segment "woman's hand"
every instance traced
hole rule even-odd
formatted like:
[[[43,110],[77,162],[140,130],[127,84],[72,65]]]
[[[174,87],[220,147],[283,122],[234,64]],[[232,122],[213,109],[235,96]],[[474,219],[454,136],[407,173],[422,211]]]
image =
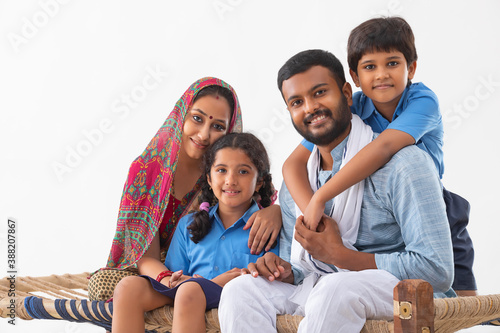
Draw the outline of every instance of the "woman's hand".
[[[158,232],[149,247],[147,251],[142,257],[142,258],[138,260],[137,265],[140,274],[147,275],[155,279],[158,275],[160,273],[166,269],[165,265],[161,262],[160,257],[160,242]]]
[[[212,279],[211,281],[217,284],[222,287],[231,280],[241,275],[248,274],[250,273],[248,269],[246,268],[241,268],[243,269],[237,268],[236,268],[231,269],[231,270],[221,274],[218,276]]]
[[[243,229],[246,230],[251,227],[248,243],[248,246],[251,250],[251,254],[259,254],[265,247],[265,251],[269,251],[275,243],[280,231],[282,225],[281,210],[279,205],[272,205],[255,212],[249,219]]]

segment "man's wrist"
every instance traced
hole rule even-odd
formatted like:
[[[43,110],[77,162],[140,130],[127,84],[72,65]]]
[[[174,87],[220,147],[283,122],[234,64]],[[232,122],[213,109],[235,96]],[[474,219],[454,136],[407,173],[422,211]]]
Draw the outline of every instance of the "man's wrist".
[[[323,258],[319,259],[326,264],[333,265],[340,268],[349,269],[344,265],[348,265],[352,259],[350,253],[351,251],[342,244],[342,245],[331,247],[329,249]]]
[[[344,264],[348,263],[350,261],[349,252],[349,251],[345,246],[341,245],[343,246],[339,246],[332,251],[332,256],[331,254],[332,260],[332,264],[340,268],[347,269]]]
[[[335,252],[333,263],[336,266],[343,269],[347,269],[352,271],[356,271],[368,269],[378,269],[375,260],[375,255],[372,253],[361,252],[349,249],[343,246],[342,245],[342,249],[338,248]]]

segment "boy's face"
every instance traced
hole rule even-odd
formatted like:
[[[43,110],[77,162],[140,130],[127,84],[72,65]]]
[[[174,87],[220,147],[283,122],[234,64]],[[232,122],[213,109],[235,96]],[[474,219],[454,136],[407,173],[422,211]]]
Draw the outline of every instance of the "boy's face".
[[[390,52],[376,52],[364,54],[358,63],[357,74],[351,70],[350,73],[356,86],[361,88],[364,94],[371,99],[379,112],[386,114],[384,111],[389,111],[392,116],[404,90],[409,80],[413,78],[416,68],[416,61],[408,66],[403,53],[396,51]]]
[[[325,146],[331,144],[338,137],[342,136],[347,129],[351,119],[351,115],[349,107],[352,103],[350,86],[347,82],[341,90],[329,70],[322,66],[314,66],[304,72],[294,75],[287,80],[283,81],[282,88],[282,92],[293,122],[295,129],[305,138],[309,141],[320,146]]]

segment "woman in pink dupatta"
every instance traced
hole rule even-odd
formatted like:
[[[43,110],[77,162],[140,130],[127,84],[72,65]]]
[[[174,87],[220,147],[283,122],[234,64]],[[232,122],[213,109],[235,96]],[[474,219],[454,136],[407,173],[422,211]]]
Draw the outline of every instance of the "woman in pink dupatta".
[[[158,274],[165,270],[163,262],[171,240],[179,219],[190,211],[197,208],[197,198],[200,191],[201,159],[206,149],[221,136],[231,132],[241,132],[242,126],[241,111],[236,93],[230,85],[220,79],[208,77],[197,81],[190,86],[178,101],[169,116],[143,152],[131,165],[121,199],[116,232],[106,267],[93,274],[89,282],[89,299],[94,300],[105,300],[111,297],[115,286],[123,277],[140,273],[156,278]],[[278,206],[272,206],[254,213],[258,215],[253,218],[251,246],[260,252],[265,244],[268,249],[275,241],[281,227],[281,214]]]

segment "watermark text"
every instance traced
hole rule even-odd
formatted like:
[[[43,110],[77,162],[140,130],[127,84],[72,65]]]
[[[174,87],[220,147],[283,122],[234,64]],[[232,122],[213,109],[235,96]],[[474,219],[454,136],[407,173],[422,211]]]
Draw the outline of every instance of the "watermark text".
[[[16,293],[16,285],[17,265],[16,250],[17,241],[16,236],[17,224],[16,220],[9,218],[7,222],[7,279],[9,282],[9,287],[8,291],[9,303],[7,307],[8,311],[7,317],[11,318],[7,322],[12,325],[15,325],[16,313],[16,305],[15,301]]]
[[[12,32],[7,33],[7,38],[15,52],[19,53],[21,46],[27,43],[38,35],[40,31],[46,27],[49,23],[60,11],[61,5],[65,5],[71,1],[69,0],[39,0],[39,7],[41,7],[30,16],[32,17],[23,17],[21,20],[21,26],[18,33]]]
[[[149,66],[145,68],[146,73],[140,83],[131,88],[130,92],[122,94],[112,102],[110,109],[113,116],[101,118],[94,128],[81,130],[82,138],[74,145],[65,145],[66,154],[63,160],[55,161],[51,162],[51,167],[59,182],[63,181],[66,174],[70,173],[82,163],[85,157],[90,156],[94,149],[103,143],[105,136],[110,134],[115,130],[117,121],[126,119],[130,115],[132,110],[138,107],[147,97],[149,93],[158,88],[167,76],[167,72],[163,71],[157,64],[155,68]]]

